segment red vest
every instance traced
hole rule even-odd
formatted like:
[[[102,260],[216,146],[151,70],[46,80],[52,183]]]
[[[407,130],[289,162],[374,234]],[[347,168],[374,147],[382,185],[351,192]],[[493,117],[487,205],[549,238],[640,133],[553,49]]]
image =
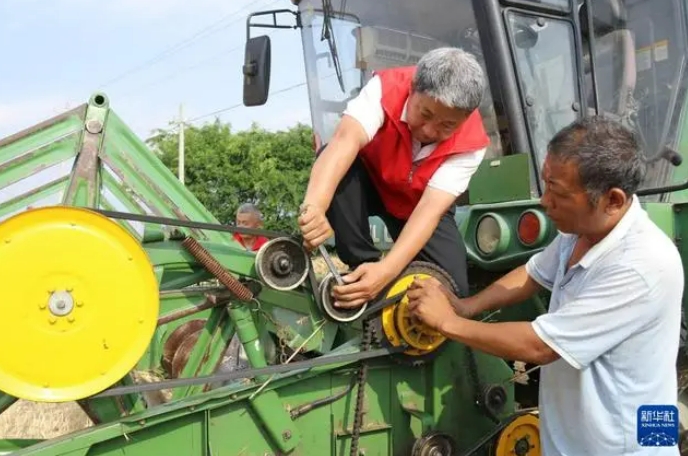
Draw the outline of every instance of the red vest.
[[[252,247],[252,251],[258,251],[265,243],[269,241],[269,239],[263,236],[257,236],[254,241],[254,243]],[[234,233],[233,236],[234,240],[238,242],[240,244],[245,248],[246,248],[241,237],[239,233]]]
[[[419,201],[432,175],[447,158],[453,155],[471,152],[487,147],[489,139],[484,129],[481,116],[477,108],[448,139],[439,144],[429,156],[417,163],[412,163],[412,139],[407,124],[400,120],[407,99],[410,94],[412,79],[415,73],[415,67],[402,67],[375,72],[381,78],[382,94],[381,102],[385,116],[383,124],[374,137],[359,153],[387,211],[392,215],[406,221]]]

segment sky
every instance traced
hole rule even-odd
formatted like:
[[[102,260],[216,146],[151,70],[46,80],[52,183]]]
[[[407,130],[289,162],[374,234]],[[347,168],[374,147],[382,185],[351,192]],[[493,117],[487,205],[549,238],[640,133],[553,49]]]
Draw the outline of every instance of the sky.
[[[155,128],[171,128],[171,122],[178,121],[181,104],[184,120],[194,125],[211,122],[217,117],[237,130],[249,128],[253,122],[271,130],[287,128],[299,122],[311,125],[299,31],[292,29],[252,29],[251,36],[266,34],[271,36],[272,56],[270,93],[277,92],[261,107],[243,107],[242,102],[242,68],[246,35],[246,18],[249,13],[267,9],[294,8],[289,0],[1,0],[0,5],[0,37],[3,73],[0,77],[0,139],[88,101],[95,91],[105,92],[110,101],[111,107],[141,139],[146,139]]]

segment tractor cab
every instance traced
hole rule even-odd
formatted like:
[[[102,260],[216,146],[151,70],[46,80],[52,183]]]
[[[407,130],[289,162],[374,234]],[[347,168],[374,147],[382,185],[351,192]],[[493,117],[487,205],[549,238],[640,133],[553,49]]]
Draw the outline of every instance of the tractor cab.
[[[664,201],[686,196],[672,195],[666,191],[682,189],[688,174],[681,162],[686,80],[686,2],[682,0],[503,0],[377,0],[293,0],[297,11],[286,9],[253,13],[247,21],[244,104],[251,106],[266,102],[270,78],[269,37],[250,35],[255,27],[300,29],[316,147],[328,141],[348,101],[355,97],[377,69],[415,64],[426,51],[441,46],[457,46],[474,53],[485,68],[490,83],[480,110],[492,141],[485,162],[521,154],[529,155],[527,177],[530,198],[538,198],[542,191],[538,175],[548,142],[557,130],[579,117],[603,112],[639,132],[650,167],[642,192],[645,201]],[[501,198],[476,195],[462,203],[495,202]],[[480,180],[488,178],[489,173],[478,173],[469,192],[479,193]],[[259,17],[272,16],[272,24],[258,21]]]

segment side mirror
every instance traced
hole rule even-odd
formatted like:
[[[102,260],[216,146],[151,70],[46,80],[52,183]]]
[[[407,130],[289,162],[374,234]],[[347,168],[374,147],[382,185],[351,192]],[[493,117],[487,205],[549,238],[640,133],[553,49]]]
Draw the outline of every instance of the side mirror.
[[[248,38],[245,49],[245,56],[243,68],[244,79],[243,90],[243,102],[245,106],[256,106],[265,104],[268,96],[270,79],[271,49],[270,38],[266,35]]]

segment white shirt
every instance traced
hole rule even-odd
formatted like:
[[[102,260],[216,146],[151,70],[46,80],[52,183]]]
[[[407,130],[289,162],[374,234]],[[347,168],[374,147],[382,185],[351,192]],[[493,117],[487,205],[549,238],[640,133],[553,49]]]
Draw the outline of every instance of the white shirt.
[[[471,178],[480,164],[485,154],[485,148],[477,151],[448,157],[435,172],[428,183],[429,187],[447,192],[457,197],[467,189]],[[368,142],[372,139],[383,124],[385,115],[381,103],[382,91],[381,82],[379,76],[374,76],[362,89],[358,96],[350,101],[344,113],[356,119],[364,128],[368,136]],[[421,160],[429,155],[436,148],[436,143],[427,145],[421,148],[421,144],[414,139],[412,153],[414,162]],[[406,104],[400,120],[406,123]]]
[[[566,272],[566,266],[576,241],[576,235],[561,234],[542,252],[532,257],[527,264],[527,271],[533,279],[552,292],[549,311],[535,320],[532,326],[541,339],[562,357],[558,360],[541,368],[539,406],[543,456],[571,456],[680,455],[677,447],[640,446],[638,442],[638,407],[649,404],[677,405],[677,381],[676,362],[680,336],[681,308],[684,280],[682,264],[676,245],[650,220],[635,196],[632,207],[608,236],[587,252],[579,262]]]

